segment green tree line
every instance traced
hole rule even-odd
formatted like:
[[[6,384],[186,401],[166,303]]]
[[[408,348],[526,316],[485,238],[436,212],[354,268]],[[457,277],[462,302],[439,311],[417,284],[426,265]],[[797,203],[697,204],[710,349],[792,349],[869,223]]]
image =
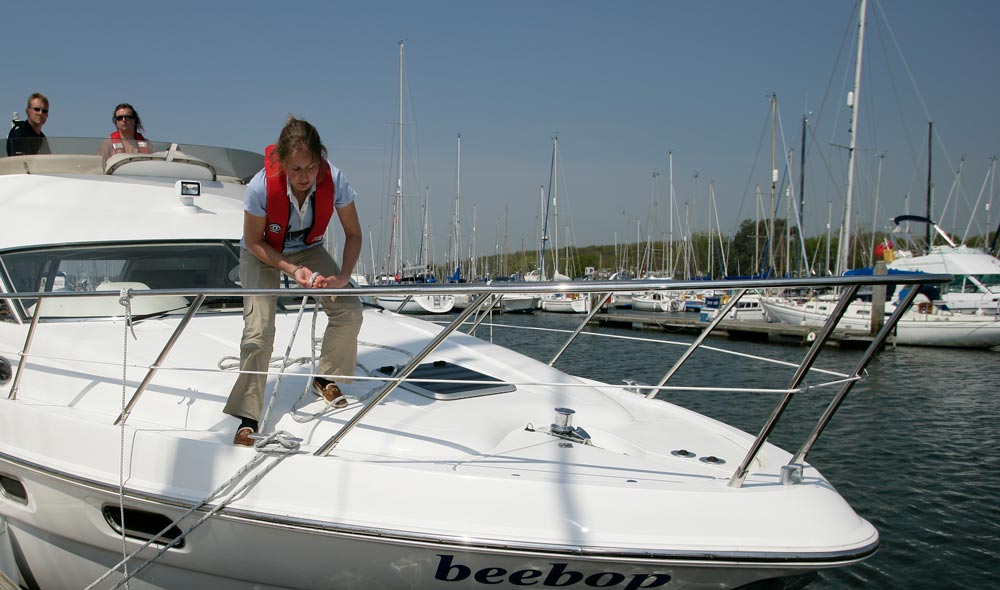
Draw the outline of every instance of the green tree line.
[[[648,273],[660,278],[722,278],[728,276],[796,276],[833,274],[840,242],[836,233],[828,239],[826,234],[801,239],[795,226],[786,232],[786,219],[775,219],[773,235],[777,238],[770,242],[765,222],[748,219],[742,221],[735,235],[721,237],[717,234],[695,233],[687,240],[660,241],[613,245],[594,245],[564,248],[546,254],[547,275],[551,279],[554,260],[558,259],[558,271],[573,278],[584,277],[588,268],[594,271],[594,278],[603,279],[618,271],[626,271],[631,277],[644,276]],[[536,250],[482,256],[476,260],[477,274],[491,277],[524,274],[540,267]],[[873,245],[896,241],[896,237],[887,232],[859,232],[853,236],[848,261],[849,268],[869,267],[876,260]],[[989,247],[989,236],[975,236],[968,241],[968,246]],[[452,271],[442,267],[435,267],[438,277],[448,277]]]

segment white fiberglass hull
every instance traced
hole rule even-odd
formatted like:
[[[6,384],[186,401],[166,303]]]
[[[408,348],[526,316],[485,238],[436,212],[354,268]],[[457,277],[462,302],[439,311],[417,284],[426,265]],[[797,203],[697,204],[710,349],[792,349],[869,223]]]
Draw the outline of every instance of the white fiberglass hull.
[[[659,292],[655,293],[632,294],[632,309],[636,311],[671,312],[679,310],[679,305],[670,297],[668,293]]]
[[[451,295],[415,295],[407,301],[405,296],[380,296],[376,297],[377,302],[384,308],[398,313],[417,314],[442,314],[451,312],[455,305],[455,297]]]
[[[895,343],[906,345],[969,348],[989,348],[1000,345],[1000,318],[993,316],[941,313],[920,313],[911,309],[898,322],[895,332]],[[797,303],[782,298],[770,297],[761,299],[767,315],[773,321],[796,325],[823,326],[834,306],[833,302],[817,302]],[[837,326],[843,329],[870,330],[871,303],[853,301]]]
[[[541,297],[537,295],[512,293],[504,295],[499,304],[502,312],[507,313],[531,313],[538,309]]]
[[[743,492],[728,487],[728,479],[752,437],[679,408],[597,383],[559,393],[546,387],[518,386],[515,392],[436,402],[400,389],[376,409],[369,426],[354,431],[326,458],[311,454],[361,407],[357,403],[304,424],[296,421],[323,409],[315,396],[305,393],[301,369],[285,377],[274,407],[275,428],[302,438],[302,452],[276,461],[267,475],[185,538],[184,548],[168,550],[134,588],[235,587],[250,580],[264,587],[327,588],[396,588],[402,576],[412,588],[466,587],[488,582],[515,588],[529,579],[572,588],[735,587],[756,579],[789,575],[860,559],[874,550],[878,536],[811,468],[806,474],[818,484],[788,488],[776,482],[788,454],[767,444],[760,461],[765,472],[752,474]],[[0,507],[41,587],[83,587],[120,558],[121,539],[101,511],[116,506],[120,453],[124,447],[126,506],[172,518],[219,487],[254,456],[254,450],[230,444],[236,422],[221,413],[233,374],[162,371],[133,412],[124,433],[112,423],[121,408],[120,383],[113,360],[121,351],[84,338],[87,324],[40,324],[34,345],[40,358],[64,359],[72,351],[89,351],[90,362],[42,361],[25,378],[16,401],[0,388],[0,471],[21,480],[27,492],[26,505],[3,498]],[[545,365],[470,337],[454,336],[434,357],[463,361],[502,379],[550,382],[569,378]],[[439,326],[369,310],[359,340],[393,346],[362,346],[358,363],[372,367],[399,362],[405,342],[431,336]],[[172,356],[172,365],[211,368],[231,347],[212,334],[239,334],[240,318],[231,316],[197,320]],[[555,406],[580,404],[577,419],[599,442],[565,448],[547,432],[524,429],[526,423],[545,424]],[[157,320],[138,323],[128,358],[139,365],[147,364],[178,320]],[[699,453],[727,458],[723,467],[660,453],[675,444],[665,440],[644,451],[663,431],[679,437],[688,428]],[[344,387],[351,400],[370,396],[372,382],[358,381]],[[120,343],[124,327],[116,322],[94,328],[102,337]],[[23,339],[25,327],[0,326],[5,344]],[[279,316],[278,341],[289,334],[294,315]],[[714,514],[711,522],[702,519],[692,500]],[[129,381],[136,384],[144,372],[130,369]],[[291,354],[309,353],[298,343]]]
[[[590,297],[584,294],[572,294],[568,296],[563,294],[549,296],[542,296],[540,306],[543,311],[558,313],[589,313],[591,309]]]

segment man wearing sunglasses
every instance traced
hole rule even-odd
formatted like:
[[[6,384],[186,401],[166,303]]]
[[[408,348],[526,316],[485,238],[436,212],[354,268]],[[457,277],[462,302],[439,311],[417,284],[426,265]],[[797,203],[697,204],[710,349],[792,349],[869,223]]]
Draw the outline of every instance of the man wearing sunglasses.
[[[7,156],[24,155],[32,155],[40,153],[49,153],[42,128],[48,119],[49,101],[43,94],[35,92],[29,97],[25,113],[27,117],[27,121],[15,121],[8,135]]]

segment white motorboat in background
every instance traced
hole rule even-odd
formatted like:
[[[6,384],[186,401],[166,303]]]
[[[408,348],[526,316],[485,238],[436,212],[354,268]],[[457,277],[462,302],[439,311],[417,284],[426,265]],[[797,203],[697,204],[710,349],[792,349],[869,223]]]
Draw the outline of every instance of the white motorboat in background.
[[[631,388],[577,376],[456,330],[490,297],[526,287],[436,284],[312,291],[287,289],[276,321],[275,360],[269,373],[261,438],[253,449],[231,444],[238,422],[221,411],[237,374],[244,290],[237,287],[238,243],[243,230],[242,183],[263,166],[260,153],[159,143],[155,154],[129,154],[105,165],[96,154],[103,140],[49,140],[52,155],[0,157],[0,205],[6,224],[0,243],[0,567],[13,585],[28,588],[157,588],[436,589],[452,587],[679,588],[687,589],[801,587],[820,569],[852,564],[875,553],[880,535],[807,460],[808,443],[794,455],[767,442],[770,426],[753,435]],[[447,327],[372,307],[364,311],[357,366],[342,389],[352,402],[342,410],[326,406],[309,388],[316,348],[310,323],[321,331],[326,318],[305,297],[318,294],[386,295],[393,293],[444,295],[466,290],[478,298]],[[816,383],[832,378],[845,396],[870,359],[867,354],[849,374],[800,370]],[[662,287],[652,282],[588,283],[594,293]],[[776,370],[774,391],[787,399],[802,386]],[[60,272],[65,273],[66,290],[53,289]]]
[[[726,316],[726,319],[740,320],[745,321],[767,321],[767,317],[764,309],[761,303],[761,294],[754,292],[744,294]]]
[[[903,345],[953,347],[964,348],[989,348],[1000,345],[1000,317],[956,313],[925,300],[904,314],[897,325],[894,342]],[[783,297],[763,297],[761,303],[767,316],[772,321],[796,325],[822,326],[829,318],[835,306],[835,300],[817,298],[801,301]],[[845,329],[870,330],[872,315],[872,303],[863,301],[853,301],[848,307],[837,326]],[[891,301],[885,304],[885,314],[891,313],[895,306]]]
[[[443,314],[451,312],[455,305],[455,297],[451,295],[410,295],[402,294],[386,294],[375,297],[378,304],[388,310],[399,313],[416,314]]]
[[[636,311],[675,312],[683,310],[683,301],[675,297],[673,293],[661,291],[645,291],[647,292],[632,293],[631,300],[632,309]]]
[[[591,299],[587,293],[582,293],[572,292],[570,293],[553,293],[542,295],[540,302],[540,307],[543,311],[557,313],[569,313],[584,314],[589,313],[592,309],[592,304]]]
[[[886,240],[875,248],[875,254],[884,258],[890,271],[919,272],[954,275],[953,281],[941,288],[940,301],[951,310],[964,314],[997,315],[1000,311],[1000,260],[982,248],[975,248],[956,243],[941,227],[926,217],[906,214],[897,216],[893,219],[898,231],[902,230],[901,224],[905,222],[916,222],[926,224],[947,244],[926,246],[922,254],[914,254],[908,250],[894,249],[892,242]]]
[[[533,293],[504,293],[497,306],[500,312],[505,313],[532,313],[540,307],[541,294]],[[523,281],[512,281],[509,277],[503,276],[499,276],[488,282],[492,285],[512,285],[523,284]],[[466,295],[466,299],[472,299]]]

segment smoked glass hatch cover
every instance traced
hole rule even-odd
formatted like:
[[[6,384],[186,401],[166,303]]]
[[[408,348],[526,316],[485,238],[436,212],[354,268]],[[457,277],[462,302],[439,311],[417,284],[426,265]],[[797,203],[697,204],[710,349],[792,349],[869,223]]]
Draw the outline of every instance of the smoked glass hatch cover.
[[[439,400],[451,400],[516,391],[515,386],[469,368],[441,360],[421,364],[409,375],[408,380],[401,383],[400,387],[429,398]],[[396,367],[379,368],[383,374],[392,375]],[[411,379],[423,379],[436,380],[433,382],[412,382]],[[461,381],[474,381],[479,383],[465,383]]]

